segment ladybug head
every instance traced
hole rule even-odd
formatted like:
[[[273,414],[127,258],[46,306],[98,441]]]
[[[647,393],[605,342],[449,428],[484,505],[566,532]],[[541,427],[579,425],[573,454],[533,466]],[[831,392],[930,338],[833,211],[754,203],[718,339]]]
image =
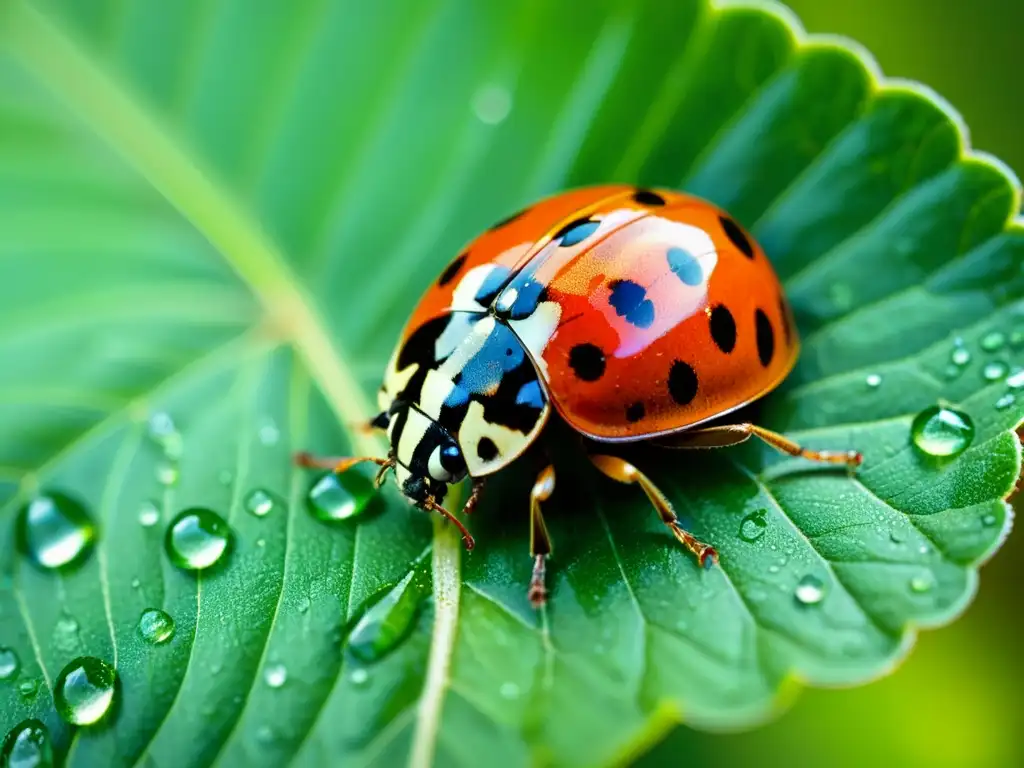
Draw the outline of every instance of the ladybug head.
[[[418,506],[426,508],[431,507],[431,501],[440,503],[446,495],[448,485],[461,481],[467,475],[467,467],[459,446],[443,427],[416,408],[408,405],[392,414],[389,432],[391,447],[390,456],[394,461],[396,479],[403,494]]]

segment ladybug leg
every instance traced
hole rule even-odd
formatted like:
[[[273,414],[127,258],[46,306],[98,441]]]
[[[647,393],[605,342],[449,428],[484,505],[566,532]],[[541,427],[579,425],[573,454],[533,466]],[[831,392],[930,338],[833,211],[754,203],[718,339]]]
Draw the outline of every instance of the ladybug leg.
[[[698,563],[702,566],[717,562],[718,555],[713,547],[700,541],[682,527],[669,501],[648,477],[631,464],[620,458],[606,455],[590,455],[589,459],[603,474],[612,479],[627,484],[638,484],[648,497],[663,522],[682,545],[697,558]]]
[[[532,574],[528,592],[528,599],[534,608],[540,608],[546,602],[547,594],[545,583],[546,560],[552,550],[551,541],[542,515],[541,502],[548,500],[555,489],[555,475],[553,466],[549,465],[540,472],[532,488],[530,498],[530,553],[534,561]]]
[[[379,479],[386,470],[394,466],[395,462],[394,458],[362,457],[329,457],[315,456],[307,452],[299,452],[293,455],[293,463],[298,467],[317,469],[328,469],[337,473],[341,473],[360,463],[369,462],[374,463],[381,467],[381,471],[378,475]]]
[[[471,514],[475,509],[482,495],[485,484],[484,479],[474,479],[472,485],[470,494],[462,509],[462,514],[467,515]]]
[[[740,443],[752,437],[756,437],[777,450],[792,456],[801,457],[815,462],[833,464],[844,464],[850,467],[857,467],[863,462],[863,455],[858,451],[812,450],[806,449],[778,433],[749,423],[696,429],[692,431],[681,433],[674,443],[675,447],[720,447]]]

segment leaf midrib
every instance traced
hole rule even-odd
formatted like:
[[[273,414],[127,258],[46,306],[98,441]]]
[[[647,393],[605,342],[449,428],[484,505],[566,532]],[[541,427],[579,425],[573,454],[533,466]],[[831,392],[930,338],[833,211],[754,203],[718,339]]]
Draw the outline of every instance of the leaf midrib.
[[[317,310],[279,249],[207,169],[200,167],[184,148],[107,73],[93,63],[63,30],[23,0],[13,0],[7,9],[5,29],[1,33],[22,66],[72,108],[100,138],[108,143],[204,236],[258,298],[266,313],[266,322],[297,350],[357,451],[374,456],[381,451],[380,439],[350,427],[367,421],[373,411],[346,358],[328,334]],[[434,753],[458,618],[460,548],[450,531],[435,525],[434,565],[435,595],[446,597],[439,606],[411,757],[412,765],[427,764]]]

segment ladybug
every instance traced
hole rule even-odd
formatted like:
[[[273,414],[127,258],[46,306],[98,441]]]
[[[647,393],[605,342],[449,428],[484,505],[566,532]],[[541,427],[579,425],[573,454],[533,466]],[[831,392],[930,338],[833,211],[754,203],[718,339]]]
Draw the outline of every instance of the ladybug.
[[[858,466],[862,455],[853,451],[809,451],[778,434],[749,423],[706,425],[773,390],[793,368],[800,347],[791,312],[778,279],[764,252],[732,217],[707,201],[677,192],[621,186],[598,186],[566,192],[542,201],[494,225],[451,261],[417,305],[391,358],[379,394],[380,413],[370,426],[386,430],[391,447],[386,458],[318,459],[302,453],[299,463],[342,471],[363,460],[379,464],[378,484],[391,469],[403,494],[417,507],[443,515],[458,526],[469,549],[474,541],[460,521],[441,505],[449,485],[470,477],[474,485],[462,513],[473,510],[487,477],[510,465],[538,440],[554,412],[593,446],[644,441],[680,447],[716,447],[736,444],[754,436],[785,453],[821,462]],[[717,561],[716,551],[683,529],[665,496],[640,469],[615,456],[596,451],[588,457],[600,472],[616,481],[640,485],[671,534],[705,566]],[[549,465],[539,474],[530,496],[532,576],[528,596],[536,607],[545,601],[544,571],[551,544],[540,508],[556,487],[554,469]]]

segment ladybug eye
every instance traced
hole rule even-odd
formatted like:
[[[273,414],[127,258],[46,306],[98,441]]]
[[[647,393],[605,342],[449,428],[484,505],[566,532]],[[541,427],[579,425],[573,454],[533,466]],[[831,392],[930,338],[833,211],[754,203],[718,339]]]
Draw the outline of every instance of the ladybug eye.
[[[431,453],[428,464],[428,470],[433,478],[440,481],[451,483],[462,479],[466,472],[466,466],[460,449],[453,443],[443,446],[437,446]]]

